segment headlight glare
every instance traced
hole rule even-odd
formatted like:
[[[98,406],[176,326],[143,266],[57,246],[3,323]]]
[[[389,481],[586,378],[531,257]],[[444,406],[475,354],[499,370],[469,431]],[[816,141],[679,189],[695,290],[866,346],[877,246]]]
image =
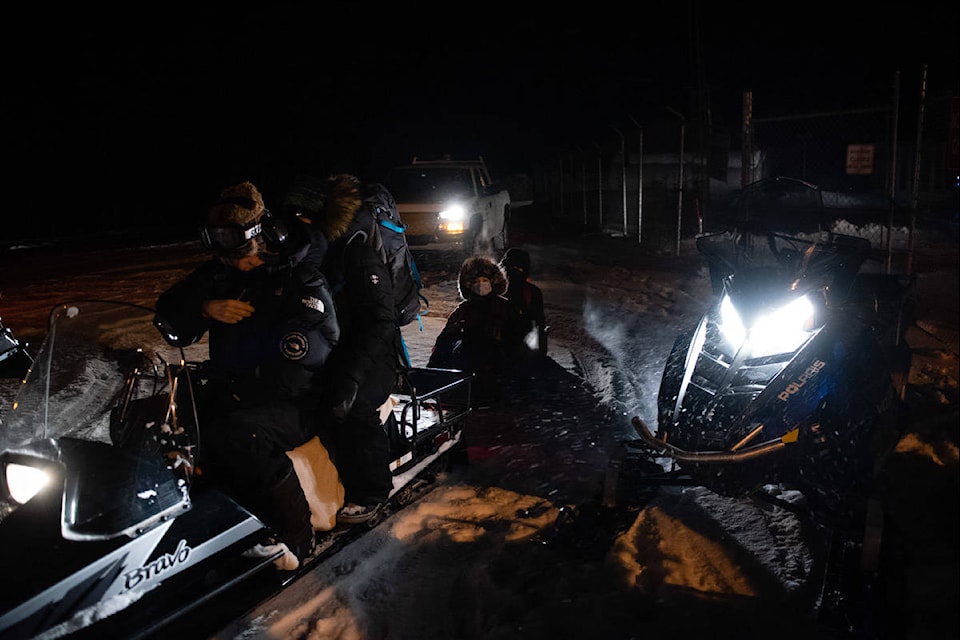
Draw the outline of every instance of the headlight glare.
[[[801,346],[809,337],[814,324],[814,307],[807,295],[798,298],[770,313],[760,317],[747,329],[729,296],[725,294],[720,305],[719,328],[722,334],[729,342],[734,352],[739,351],[747,340],[749,352],[745,354],[751,357],[762,357],[782,353],[791,353]]]
[[[20,504],[25,504],[44,488],[50,482],[50,477],[47,471],[36,467],[11,462],[5,465],[5,476],[7,488],[12,499]]]
[[[720,307],[720,322],[719,327],[721,332],[734,348],[734,352],[739,349],[746,337],[746,330],[728,294],[723,296]]]
[[[770,314],[759,319],[751,329],[750,336],[753,357],[760,357],[780,353],[791,353],[801,346],[810,335],[809,331],[813,323],[814,308],[809,299],[804,295]]]
[[[465,208],[460,203],[454,203],[440,211],[440,217],[442,220],[455,221],[463,221],[466,216]]]

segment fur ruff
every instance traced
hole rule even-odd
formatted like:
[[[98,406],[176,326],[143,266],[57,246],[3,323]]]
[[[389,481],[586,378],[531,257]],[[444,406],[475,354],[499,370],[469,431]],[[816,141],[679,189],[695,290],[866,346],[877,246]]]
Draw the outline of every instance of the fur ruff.
[[[480,297],[473,292],[473,287],[479,277],[484,276],[490,279],[492,286],[492,295],[505,295],[507,288],[507,281],[506,274],[503,268],[491,259],[480,255],[474,255],[465,259],[461,267],[458,278],[458,291],[462,299],[466,300]]]
[[[359,179],[349,174],[339,174],[329,177],[329,188],[327,200],[321,215],[315,221],[320,227],[328,241],[332,242],[344,235],[350,228],[357,211],[362,207],[362,202]]]

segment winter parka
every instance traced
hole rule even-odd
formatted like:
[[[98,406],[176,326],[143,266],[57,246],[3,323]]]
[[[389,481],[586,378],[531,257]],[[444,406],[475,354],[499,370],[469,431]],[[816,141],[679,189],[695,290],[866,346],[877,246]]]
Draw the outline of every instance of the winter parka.
[[[524,325],[517,309],[504,297],[507,287],[507,279],[504,270],[496,263],[484,256],[474,255],[463,261],[458,277],[458,290],[462,300],[448,318],[446,324],[436,340],[428,366],[443,368],[454,368],[476,373],[503,371],[524,354],[523,338]],[[482,295],[476,291],[477,281],[481,276],[490,280],[492,290],[488,295]]]
[[[230,267],[215,257],[202,264],[186,277],[161,294],[156,303],[155,323],[168,342],[177,347],[196,343],[209,332],[209,374],[234,381],[237,389],[262,397],[298,397],[311,390],[313,377],[322,367],[340,338],[340,329],[332,296],[323,272],[302,253],[290,256],[282,265],[266,266],[246,272]],[[247,300],[257,309],[251,317],[235,324],[226,324],[212,321],[203,314],[203,302],[207,300],[229,298]]]
[[[541,289],[530,281],[530,258],[527,252],[513,246],[505,252],[500,264],[505,270],[508,282],[505,297],[512,302],[518,310],[523,321],[526,333],[524,339],[528,347],[541,354],[546,356],[548,329],[545,316],[543,296]]]
[[[372,213],[363,205],[360,180],[346,173],[297,185],[287,197],[287,203],[314,222],[330,244],[322,268],[330,283],[342,335],[324,368],[321,389],[325,417],[318,426],[322,438],[330,445],[344,486],[346,503],[372,505],[385,501],[392,488],[392,478],[389,466],[389,443],[378,412],[396,387],[400,363],[400,331],[396,321],[391,278],[388,268],[375,248],[367,241],[376,223]]]

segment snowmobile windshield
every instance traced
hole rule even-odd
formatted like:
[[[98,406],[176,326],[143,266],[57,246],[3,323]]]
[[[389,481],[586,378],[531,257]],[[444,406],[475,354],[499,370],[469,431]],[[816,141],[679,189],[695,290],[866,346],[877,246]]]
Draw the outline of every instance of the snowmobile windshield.
[[[0,459],[3,463],[4,496],[20,504],[33,498],[17,494],[14,473],[51,472],[50,486],[42,484],[38,492],[62,493],[64,536],[70,539],[109,537],[132,531],[182,499],[175,479],[158,451],[117,446],[111,435],[111,418],[124,394],[129,392],[129,373],[163,357],[158,349],[167,349],[166,357],[173,356],[152,324],[153,311],[132,305],[95,301],[59,305],[50,312],[47,334],[13,404],[0,425]],[[161,393],[155,419],[162,421],[170,403]],[[151,499],[136,498],[138,493]]]
[[[751,226],[702,236],[697,239],[698,250],[706,258],[715,292],[719,293],[721,281],[741,271],[767,270],[773,277],[791,282],[795,291],[827,287],[835,294],[845,293],[869,254],[870,244],[866,239],[827,232],[813,234],[789,235],[770,232]]]
[[[0,452],[15,451],[67,436],[81,439],[109,443],[109,413],[123,387],[128,369],[143,358],[146,349],[160,341],[160,336],[152,325],[152,311],[119,303],[99,302],[58,304],[50,313],[47,334],[11,410],[0,427]]]

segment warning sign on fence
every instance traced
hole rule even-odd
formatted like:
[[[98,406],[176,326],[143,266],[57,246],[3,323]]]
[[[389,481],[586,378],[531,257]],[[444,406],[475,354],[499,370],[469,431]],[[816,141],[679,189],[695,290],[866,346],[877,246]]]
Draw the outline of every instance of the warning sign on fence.
[[[851,144],[847,146],[846,165],[846,175],[873,175],[874,153],[874,144]]]

